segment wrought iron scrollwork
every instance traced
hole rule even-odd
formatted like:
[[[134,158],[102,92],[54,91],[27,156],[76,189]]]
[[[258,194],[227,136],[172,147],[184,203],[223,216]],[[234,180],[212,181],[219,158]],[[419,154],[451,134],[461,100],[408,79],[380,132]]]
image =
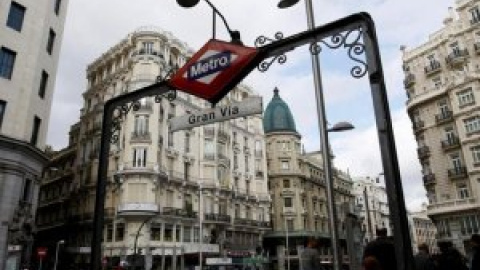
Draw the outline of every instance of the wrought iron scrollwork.
[[[367,63],[358,56],[362,55],[365,51],[365,44],[361,40],[363,33],[362,28],[359,28],[337,33],[329,37],[330,38],[320,40],[310,45],[310,53],[317,55],[322,51],[321,44],[322,44],[331,49],[337,49],[341,47],[347,48],[349,58],[358,64],[353,66],[350,71],[350,74],[355,78],[360,78],[364,76],[367,72]]]
[[[111,128],[111,133],[110,142],[113,144],[117,143],[120,137],[120,132],[122,124],[128,113],[132,111],[138,111],[142,106],[141,100],[137,100],[132,102],[124,104],[115,108],[112,121]],[[177,92],[175,89],[171,89],[171,90],[163,94],[154,96],[154,103],[160,103],[164,97],[168,100],[171,101],[175,100],[177,96]],[[145,97],[140,97],[143,98]]]
[[[271,65],[275,62],[277,62],[280,64],[284,64],[287,60],[287,56],[284,54],[278,54],[280,55],[275,55],[274,57],[267,59],[261,62],[257,67],[259,71],[264,72],[268,70]],[[274,39],[264,36],[263,35],[258,37],[255,41],[255,45],[257,48],[261,46],[263,46],[269,43],[280,40],[284,37],[282,32],[278,32],[274,34]]]

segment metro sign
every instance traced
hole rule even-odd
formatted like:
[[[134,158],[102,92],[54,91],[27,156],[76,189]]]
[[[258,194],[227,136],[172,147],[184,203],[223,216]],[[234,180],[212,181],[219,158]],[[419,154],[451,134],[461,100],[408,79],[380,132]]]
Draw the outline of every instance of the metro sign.
[[[172,86],[187,93],[206,99],[212,103],[216,103],[224,96],[250,72],[249,65],[257,54],[256,48],[247,47],[227,42],[212,39],[203,46],[178,72],[174,74],[170,82]]]

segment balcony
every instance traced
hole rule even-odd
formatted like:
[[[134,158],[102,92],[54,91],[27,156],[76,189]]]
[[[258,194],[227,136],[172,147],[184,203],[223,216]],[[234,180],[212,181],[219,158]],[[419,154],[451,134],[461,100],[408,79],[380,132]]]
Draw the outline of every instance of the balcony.
[[[259,225],[259,221],[254,220],[247,218],[235,218],[234,220],[234,224],[237,225],[257,226]]]
[[[153,203],[123,203],[125,204],[120,204],[117,208],[117,214],[122,216],[131,215],[153,214],[155,214],[159,213],[159,208],[157,204]]]
[[[466,58],[469,54],[467,49],[456,49],[447,56],[446,59],[447,64],[453,67],[460,65],[461,65],[465,62]]]
[[[478,209],[479,204],[476,202],[475,198],[466,198],[468,199],[452,200],[444,201],[428,205],[427,208],[427,214],[430,216],[438,214],[454,213],[458,213],[460,211],[464,211],[469,210]]]
[[[149,132],[132,132],[131,137],[131,142],[133,143],[137,142],[138,143],[151,143],[151,133]]]
[[[261,150],[255,150],[254,152],[254,156],[257,158],[262,158],[263,156],[263,151]]]
[[[169,216],[181,217],[186,218],[190,218],[194,219],[198,218],[197,214],[198,213],[188,209],[169,207],[163,207],[162,210],[162,215]]]
[[[264,176],[264,172],[260,170],[256,170],[255,174],[255,178],[258,179],[262,179]]]
[[[426,158],[430,156],[430,150],[428,146],[421,146],[423,147],[419,147],[417,150],[418,155],[420,159],[422,159]]]
[[[429,63],[431,64],[429,64],[424,67],[425,74],[428,76],[436,73],[440,71],[441,69],[441,65],[439,61],[434,60]]]
[[[420,120],[417,120],[413,121],[413,127],[414,131],[418,131],[425,126],[424,121]]]
[[[445,152],[446,151],[456,148],[460,146],[460,142],[458,137],[454,136],[450,138],[441,142],[442,148]]]
[[[451,169],[448,170],[448,177],[453,180],[456,179],[462,179],[467,177],[468,175],[466,167],[460,167],[462,166]]]
[[[435,176],[434,174],[430,173],[426,174],[424,174],[422,178],[423,178],[424,186],[426,186],[431,185],[436,183]]]
[[[231,223],[231,219],[230,215],[222,214],[207,213],[206,215],[205,213],[204,220],[206,222],[214,222],[227,223]]]
[[[416,81],[415,75],[411,73],[408,73],[405,78],[404,81],[404,87],[407,88],[408,88],[414,85]]]
[[[451,121],[452,119],[453,121],[453,112],[451,111],[444,111],[439,114],[435,115],[436,123],[439,124]]]

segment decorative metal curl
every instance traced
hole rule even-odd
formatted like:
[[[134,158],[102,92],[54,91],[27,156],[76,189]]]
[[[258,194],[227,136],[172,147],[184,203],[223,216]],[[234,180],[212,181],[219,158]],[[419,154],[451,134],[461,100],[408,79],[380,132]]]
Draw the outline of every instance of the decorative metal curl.
[[[260,72],[264,72],[268,70],[271,65],[276,61],[280,64],[284,64],[287,60],[287,56],[284,54],[280,54],[266,60],[262,61],[257,67],[257,68]],[[266,44],[274,42],[280,40],[284,37],[282,32],[276,32],[273,39],[262,35],[256,38],[255,43],[254,43],[257,48]]]
[[[261,35],[262,36],[257,37],[254,43],[255,47],[259,48],[257,47],[263,46],[268,43],[273,43],[271,42],[277,41],[283,39],[283,33],[281,32],[276,32],[274,36],[274,39]]]
[[[284,54],[279,54],[281,55],[276,55],[273,57],[263,61],[257,66],[257,68],[260,72],[264,72],[268,70],[271,65],[276,61],[280,64],[284,64],[287,60],[287,56]]]
[[[367,72],[367,63],[363,60],[358,57],[365,52],[365,44],[360,41],[363,33],[362,28],[354,29],[345,32],[341,32],[337,33],[326,39],[323,39],[311,44],[310,47],[310,52],[314,55],[318,55],[322,49],[320,43],[326,46],[331,49],[337,49],[343,46],[343,47],[348,49],[348,57],[358,64],[353,66],[350,71],[350,74],[355,78],[360,78],[364,76]]]

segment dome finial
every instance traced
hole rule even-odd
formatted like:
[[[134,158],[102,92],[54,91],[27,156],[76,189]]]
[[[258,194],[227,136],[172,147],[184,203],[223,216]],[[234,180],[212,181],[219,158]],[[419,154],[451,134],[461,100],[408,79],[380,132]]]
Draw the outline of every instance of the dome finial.
[[[277,87],[275,87],[274,90],[274,96],[277,97],[279,96],[279,91]]]

